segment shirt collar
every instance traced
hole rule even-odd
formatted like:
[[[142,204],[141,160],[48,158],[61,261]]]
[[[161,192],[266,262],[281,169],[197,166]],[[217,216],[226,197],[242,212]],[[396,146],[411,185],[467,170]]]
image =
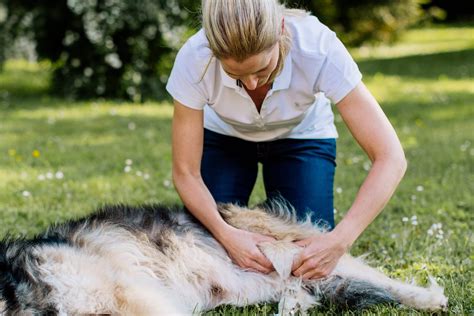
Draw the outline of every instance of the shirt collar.
[[[291,52],[288,52],[287,56],[285,57],[285,61],[281,72],[275,79],[272,88],[272,90],[276,91],[277,90],[281,90],[289,88],[291,80],[292,72],[292,63]]]
[[[220,61],[218,61],[221,75],[223,85],[230,88],[236,89],[240,89],[240,88],[237,84],[237,80],[230,77],[224,70]]]

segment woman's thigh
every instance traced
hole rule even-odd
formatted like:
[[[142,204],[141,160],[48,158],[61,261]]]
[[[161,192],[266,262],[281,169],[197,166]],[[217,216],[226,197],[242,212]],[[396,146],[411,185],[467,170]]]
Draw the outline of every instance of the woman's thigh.
[[[255,145],[251,142],[205,130],[204,137],[203,155],[201,165],[201,172],[203,180],[216,202],[229,203],[235,203],[244,206],[246,206],[255,183],[258,171],[258,163],[255,157]]]
[[[305,219],[307,212],[312,215],[313,222],[328,225],[331,230],[334,226],[333,188],[335,171],[336,145],[335,139],[304,140],[298,139],[284,139],[269,143],[268,154],[263,162],[263,177],[268,200],[282,197],[294,207],[299,219]]]

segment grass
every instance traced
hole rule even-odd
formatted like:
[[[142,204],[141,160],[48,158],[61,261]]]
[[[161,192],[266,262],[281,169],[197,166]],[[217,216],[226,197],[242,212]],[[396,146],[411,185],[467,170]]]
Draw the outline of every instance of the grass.
[[[425,285],[428,275],[438,278],[450,300],[449,314],[473,314],[473,266],[474,120],[474,26],[459,27],[439,27],[409,31],[396,45],[351,50],[364,74],[364,80],[379,101],[398,133],[404,147],[409,164],[407,173],[387,207],[354,245],[351,253],[358,255],[369,253],[368,261],[393,277],[416,280]],[[0,208],[1,215],[0,236],[10,233],[31,235],[40,231],[51,223],[82,215],[106,203],[180,202],[171,184],[170,126],[173,108],[167,103],[132,104],[103,100],[80,102],[54,98],[47,95],[50,67],[48,63],[29,64],[23,61],[8,61],[0,75]],[[350,206],[369,166],[368,160],[347,131],[340,117],[335,115],[339,131],[335,202],[338,220]],[[271,314],[275,312],[275,305],[263,305],[244,308],[220,307],[209,315],[238,315]],[[380,306],[358,313],[348,311],[344,314],[417,315],[429,314],[407,309]],[[260,179],[250,202],[256,203],[265,199]],[[335,315],[340,313],[329,306],[312,313]],[[443,234],[431,225],[440,223]]]

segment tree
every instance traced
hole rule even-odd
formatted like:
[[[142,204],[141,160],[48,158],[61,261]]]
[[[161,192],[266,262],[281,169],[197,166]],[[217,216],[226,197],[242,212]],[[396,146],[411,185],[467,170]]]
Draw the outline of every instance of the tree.
[[[347,45],[356,46],[369,42],[391,42],[395,41],[400,33],[408,27],[416,23],[424,17],[423,4],[430,0],[356,0],[292,0],[287,2],[292,6],[305,8],[310,11],[315,15],[324,23],[331,27],[341,38]]]
[[[171,55],[186,29],[184,25],[189,13],[183,5],[190,4],[182,1],[180,6],[176,0],[52,0],[44,1],[22,0],[3,0],[8,11],[4,28],[12,39],[20,34],[29,36],[34,40],[39,58],[50,59],[54,64],[52,91],[62,95],[77,98],[102,97],[124,98],[139,101],[149,98],[160,98],[164,92],[163,85],[167,78],[159,76],[160,71],[170,66]]]

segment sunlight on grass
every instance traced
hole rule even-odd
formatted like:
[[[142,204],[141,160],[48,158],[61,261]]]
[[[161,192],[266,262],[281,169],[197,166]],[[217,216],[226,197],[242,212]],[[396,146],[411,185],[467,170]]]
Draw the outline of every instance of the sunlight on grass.
[[[350,50],[353,57],[359,60],[363,60],[371,58],[379,58],[388,59],[396,57],[439,53],[464,50],[470,49],[474,49],[474,32],[472,27],[459,28],[453,27],[438,27],[430,29],[416,29],[408,32],[402,36],[401,41],[392,45],[364,46],[359,48],[355,48]]]
[[[78,119],[83,120],[85,115],[90,119],[99,118],[108,116],[113,117],[124,117],[143,116],[170,119],[172,116],[173,107],[168,103],[149,102],[138,106],[132,103],[120,104],[109,102],[85,102],[75,103],[73,107],[69,104],[53,108],[43,107],[36,109],[31,109],[19,110],[12,114],[12,118],[24,119],[27,118],[33,119],[58,120],[64,119],[68,120],[73,119]]]

